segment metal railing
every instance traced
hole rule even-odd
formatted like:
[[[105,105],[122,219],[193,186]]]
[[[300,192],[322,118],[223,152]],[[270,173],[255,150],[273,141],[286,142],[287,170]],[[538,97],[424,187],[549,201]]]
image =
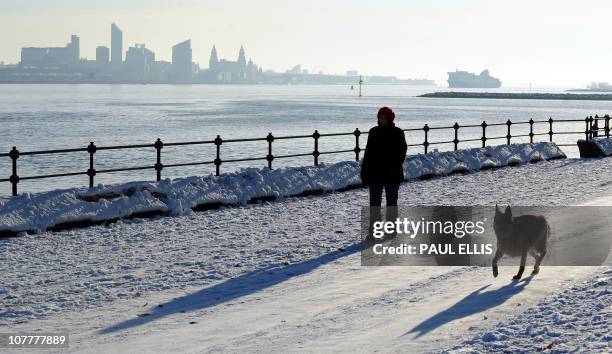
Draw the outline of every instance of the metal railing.
[[[360,136],[365,133],[356,129],[349,133],[332,133],[322,134],[315,130],[313,134],[305,135],[281,136],[275,137],[271,132],[264,138],[222,139],[219,135],[213,140],[163,143],[159,138],[152,144],[119,145],[113,146],[96,146],[92,141],[87,147],[79,148],[20,152],[15,146],[9,153],[0,154],[0,158],[8,156],[11,160],[12,173],[9,178],[0,179],[0,182],[10,182],[13,196],[17,195],[19,181],[83,175],[88,175],[90,188],[94,186],[95,175],[125,171],[156,170],[156,181],[161,181],[163,168],[202,165],[214,165],[217,177],[220,173],[222,164],[263,160],[267,161],[267,167],[272,169],[274,160],[278,159],[307,156],[312,156],[314,165],[319,165],[319,155],[330,154],[355,153],[355,161],[359,161],[362,149],[360,145]],[[482,147],[487,146],[487,142],[493,140],[506,140],[506,144],[511,144],[511,138],[528,137],[530,143],[534,143],[534,138],[540,136],[548,136],[548,141],[553,142],[553,135],[584,134],[587,141],[598,135],[601,129],[607,138],[610,134],[610,118],[608,114],[603,117],[596,116],[579,119],[563,119],[533,120],[517,122],[508,121],[501,123],[488,123],[484,121],[480,124],[462,125],[455,123],[451,126],[430,127],[427,123],[421,128],[413,128],[403,129],[404,132],[423,132],[424,138],[423,143],[408,144],[409,147],[423,146],[423,153],[428,154],[430,145],[452,144],[455,151],[459,149],[459,143],[475,142],[480,141]],[[84,152],[89,153],[89,166],[87,170],[42,175],[18,176],[18,160],[21,156],[44,155],[51,155]],[[96,170],[94,156],[98,151],[109,150],[123,150],[141,148],[154,148],[156,155],[156,163],[151,165],[104,169]],[[162,151],[164,147],[195,145],[212,145],[216,145],[216,156],[214,160],[167,164],[162,164]],[[222,160],[221,155],[221,148],[223,144],[266,141],[268,154],[263,156],[228,159]],[[273,155],[273,142],[278,140],[297,139],[309,139],[313,139],[314,148],[312,152],[306,153],[279,155]],[[325,137],[352,136],[355,142],[353,149],[325,151],[319,151],[319,139]],[[585,131],[553,131],[553,123],[583,122],[585,126]],[[454,136],[453,140],[430,141],[430,131],[447,130],[451,129]],[[478,128],[482,129],[481,137],[459,140],[459,129]],[[487,128],[506,126],[506,136],[487,136]],[[529,125],[529,133],[512,135],[511,127],[517,125]],[[548,132],[534,133],[535,124],[547,124]],[[576,144],[557,144],[561,146],[573,146]],[[603,128],[599,128],[599,121],[603,121]]]

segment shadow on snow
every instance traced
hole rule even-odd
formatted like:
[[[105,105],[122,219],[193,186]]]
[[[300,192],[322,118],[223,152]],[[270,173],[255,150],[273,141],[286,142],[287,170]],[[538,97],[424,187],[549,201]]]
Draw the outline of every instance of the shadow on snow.
[[[533,278],[533,274],[519,281],[514,281],[500,288],[492,290],[485,290],[492,285],[490,284],[482,287],[471,293],[447,309],[442,311],[422,322],[405,334],[416,333],[416,338],[420,337],[435,329],[453,321],[462,318],[484,311],[502,304],[513,296],[523,291]]]
[[[357,252],[361,250],[363,246],[359,243],[350,246],[343,250],[339,250],[328,253],[317,258],[284,267],[274,265],[256,270],[203,289],[194,293],[177,298],[158,306],[148,313],[142,314],[137,317],[100,330],[102,334],[115,332],[121,330],[143,325],[161,318],[175,314],[204,309],[242,297],[281,283],[292,277],[305,274],[321,266]]]

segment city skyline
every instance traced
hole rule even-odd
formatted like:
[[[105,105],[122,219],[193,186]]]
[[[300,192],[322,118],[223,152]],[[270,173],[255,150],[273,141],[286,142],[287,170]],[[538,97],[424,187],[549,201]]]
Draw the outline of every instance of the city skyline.
[[[140,84],[155,83],[196,84],[200,83],[219,84],[355,84],[363,79],[356,71],[347,71],[345,75],[329,75],[320,73],[311,73],[299,64],[284,72],[277,72],[273,70],[264,70],[253,62],[251,58],[247,61],[244,47],[240,46],[236,61],[220,58],[214,44],[211,51],[207,69],[194,62],[190,38],[172,46],[172,58],[171,62],[157,59],[155,52],[142,43],[128,46],[124,56],[124,33],[117,23],[111,23],[110,28],[110,48],[100,45],[96,47],[95,61],[80,55],[80,37],[73,34],[69,43],[62,47],[22,47],[20,60],[17,64],[0,65],[0,83],[135,83]],[[434,85],[433,80],[417,79],[399,79],[394,76],[363,76],[369,83],[398,83],[422,85]]]
[[[151,57],[150,62],[167,62],[175,65],[179,61],[182,65],[183,69],[173,68],[173,72],[183,70],[181,75],[184,79],[187,75],[184,68],[192,63],[198,68],[209,69],[214,69],[234,64],[238,64],[247,67],[244,46],[240,45],[237,62],[233,62],[223,59],[219,59],[215,43],[213,47],[208,62],[208,67],[202,66],[192,56],[191,39],[184,40],[172,46],[171,60],[160,59],[151,49],[146,47],[146,43],[135,43],[131,45],[125,45],[124,32],[118,24],[113,21],[110,32],[110,45],[95,45],[95,56],[91,58],[82,54],[80,44],[80,36],[76,34],[70,34],[71,41],[64,46],[25,46],[21,48],[21,57],[15,62],[1,62],[5,65],[38,66],[43,56],[58,57],[57,52],[62,53],[59,57],[61,62],[73,65],[82,62],[94,62],[102,63],[107,62],[112,72],[120,71],[122,66],[126,63],[130,53],[134,56],[135,50],[144,52]],[[322,70],[318,72],[311,72],[307,69],[303,69],[300,63],[287,68],[284,72],[296,74],[324,74],[358,76],[359,70],[347,70],[343,73],[327,73]],[[254,65],[250,57],[247,65]],[[272,73],[275,70],[269,69]]]
[[[612,47],[605,36],[608,10],[612,10],[612,4],[598,0],[592,0],[578,4],[546,0],[535,3],[522,0],[511,3],[493,3],[481,0],[454,1],[440,0],[435,2],[390,0],[374,3],[359,1],[314,1],[296,11],[295,5],[277,1],[266,1],[256,4],[245,1],[233,1],[223,4],[190,0],[174,1],[157,0],[124,2],[112,0],[103,3],[59,0],[52,3],[36,0],[7,1],[0,16],[0,31],[15,34],[3,38],[0,61],[17,63],[20,48],[26,46],[55,46],[64,44],[64,37],[73,33],[80,35],[82,56],[93,59],[97,45],[111,46],[106,31],[109,22],[120,23],[125,34],[124,47],[143,42],[156,53],[159,60],[171,61],[171,46],[188,38],[192,40],[193,59],[205,68],[210,49],[214,44],[222,56],[233,56],[236,47],[246,45],[253,57],[267,69],[283,71],[298,63],[312,72],[343,73],[352,69],[364,74],[394,75],[401,77],[428,77],[442,84],[446,79],[446,72],[459,68],[477,73],[486,69],[503,80],[505,86],[583,86],[592,81],[612,81],[607,57],[612,54]]]

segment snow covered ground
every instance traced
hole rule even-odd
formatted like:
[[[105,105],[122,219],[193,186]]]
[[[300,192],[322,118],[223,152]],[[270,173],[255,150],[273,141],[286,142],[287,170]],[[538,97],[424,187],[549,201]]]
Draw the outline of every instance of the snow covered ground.
[[[572,352],[609,353],[612,349],[612,333],[609,322],[612,318],[612,271],[609,267],[595,273],[594,277],[574,285],[553,296],[548,297],[527,310],[512,318],[496,324],[493,329],[466,341],[453,347],[449,352],[531,352],[550,350],[557,352]],[[531,279],[525,279],[514,286],[521,287]]]
[[[412,352],[454,350],[490,351],[517,348],[535,350],[553,343],[553,350],[578,346],[580,350],[609,351],[609,267],[543,267],[540,274],[517,283],[510,282],[514,269],[501,267],[499,278],[492,278],[489,267],[361,267],[358,249],[360,208],[367,201],[366,189],[262,203],[146,220],[121,221],[113,225],[0,240],[2,283],[0,287],[0,331],[69,331],[71,352],[238,352],[351,351]],[[612,159],[575,160],[571,159],[528,164],[517,167],[404,183],[399,191],[401,205],[486,205],[509,203],[517,205],[572,205],[590,203],[610,205],[606,189],[612,184]],[[579,311],[571,329],[560,319],[575,308]],[[589,338],[585,328],[605,335]],[[596,286],[600,292],[587,293]]]

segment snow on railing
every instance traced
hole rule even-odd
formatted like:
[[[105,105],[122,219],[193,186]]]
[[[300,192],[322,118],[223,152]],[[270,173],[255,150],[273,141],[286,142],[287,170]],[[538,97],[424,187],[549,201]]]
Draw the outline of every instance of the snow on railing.
[[[0,236],[14,236],[21,232],[34,233],[103,224],[125,218],[148,217],[159,215],[179,215],[199,210],[213,209],[225,205],[237,205],[300,196],[321,194],[326,192],[347,190],[363,186],[360,176],[361,161],[345,161],[332,164],[321,164],[317,166],[289,167],[275,169],[263,168],[247,168],[237,172],[225,173],[219,176],[209,175],[163,180],[159,182],[134,182],[112,185],[101,185],[94,188],[76,188],[31,194],[24,193],[16,197],[0,197]],[[411,155],[404,162],[405,180],[426,179],[433,177],[556,159],[565,158],[565,154],[553,142],[503,145]]]

